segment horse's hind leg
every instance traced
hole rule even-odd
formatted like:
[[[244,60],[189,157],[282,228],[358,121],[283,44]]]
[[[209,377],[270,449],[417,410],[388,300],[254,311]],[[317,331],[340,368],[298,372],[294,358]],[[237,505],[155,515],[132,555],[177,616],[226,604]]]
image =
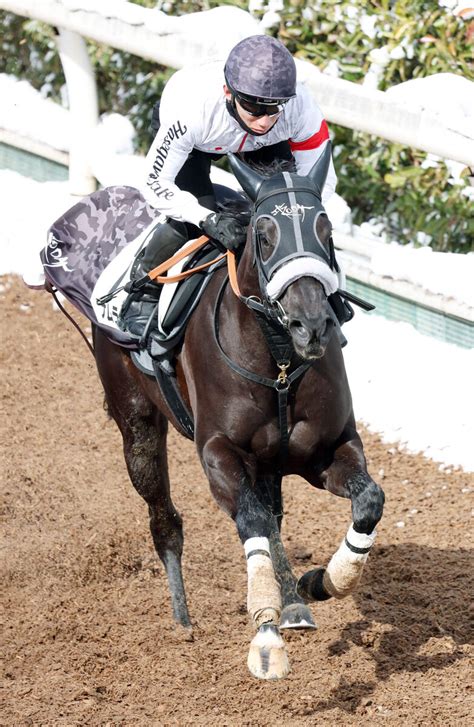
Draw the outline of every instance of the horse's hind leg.
[[[174,619],[184,627],[191,627],[182,574],[181,562],[183,545],[182,519],[171,501],[166,452],[166,440],[168,423],[164,415],[155,410],[153,417],[143,417],[130,424],[134,436],[124,437],[124,453],[129,475],[136,489],[148,504],[150,529],[155,548],[166,570],[170,591]]]
[[[312,629],[316,628],[310,609],[296,591],[296,579],[293,573],[282,542],[280,533],[283,517],[283,504],[281,488],[282,478],[278,473],[273,475],[265,475],[257,477],[256,487],[262,494],[262,498],[266,506],[270,509],[274,516],[269,538],[270,549],[276,575],[280,585],[282,604],[282,610],[280,618],[280,629]]]
[[[183,545],[182,521],[171,500],[167,461],[166,444],[168,422],[165,416],[158,411],[139,386],[134,376],[141,376],[133,367],[129,359],[118,348],[98,335],[96,339],[96,356],[98,369],[105,391],[108,407],[122,434],[125,460],[132,484],[148,504],[151,532],[156,550],[166,570],[170,590],[174,620],[185,627],[190,627],[190,622],[182,574],[181,561]]]

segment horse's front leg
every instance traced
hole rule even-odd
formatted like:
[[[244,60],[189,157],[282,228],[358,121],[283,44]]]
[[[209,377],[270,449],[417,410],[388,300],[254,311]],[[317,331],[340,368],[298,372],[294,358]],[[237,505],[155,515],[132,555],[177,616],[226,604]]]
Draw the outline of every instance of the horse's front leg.
[[[252,457],[234,445],[224,435],[215,435],[206,441],[201,450],[201,459],[210,483],[212,493],[220,507],[232,517],[236,525],[246,555],[248,580],[247,603],[248,612],[256,633],[251,643],[247,662],[251,674],[262,679],[277,679],[285,677],[290,670],[285,647],[279,629],[281,610],[281,596],[279,583],[276,578],[270,550],[271,531],[278,531],[276,519],[268,507],[264,506],[264,499],[257,485]]]
[[[263,496],[265,505],[269,508],[275,517],[269,537],[271,554],[277,578],[281,589],[282,609],[280,623],[280,629],[315,629],[316,625],[314,621],[310,610],[301,597],[297,594],[296,587],[297,582],[292,570],[281,539],[281,527],[283,518],[282,475],[278,473],[261,474],[257,476],[257,489]]]
[[[297,584],[297,591],[306,600],[324,600],[333,596],[340,599],[354,591],[360,580],[366,562],[376,536],[376,526],[382,517],[384,501],[384,493],[368,474],[360,438],[354,430],[352,438],[337,449],[332,463],[324,473],[322,477],[325,489],[337,495],[351,499],[353,521],[339,547],[330,560],[326,568],[315,569],[304,574]]]

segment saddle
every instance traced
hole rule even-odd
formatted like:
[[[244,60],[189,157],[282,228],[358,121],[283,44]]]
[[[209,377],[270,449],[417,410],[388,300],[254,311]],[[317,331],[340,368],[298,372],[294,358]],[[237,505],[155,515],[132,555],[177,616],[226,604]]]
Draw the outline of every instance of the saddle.
[[[129,350],[133,362],[143,373],[155,377],[185,436],[192,439],[194,432],[192,419],[183,402],[175,379],[173,362],[182,342],[187,324],[215,270],[225,264],[222,260],[174,285],[165,285],[161,297],[161,304],[157,314],[158,325],[142,349],[136,338],[121,330],[116,323],[127,294],[125,287],[135,260],[145,246],[150,224],[166,220],[147,203],[139,191],[133,187],[116,186],[102,189],[82,199],[54,222],[48,232],[47,244],[40,253],[48,290],[60,292],[114,343]],[[202,265],[216,258],[216,249],[209,246],[199,250],[183,264],[183,271]],[[232,200],[246,201],[241,194],[220,185],[214,185],[217,201],[224,204]]]
[[[225,264],[223,256],[216,257],[216,249],[207,245],[190,255],[183,264],[179,263],[169,269],[168,274],[171,278],[189,273],[188,277],[174,283],[163,284],[157,305],[146,328],[145,336],[139,343],[139,350],[131,351],[131,358],[141,371],[148,374],[154,374],[157,365],[166,373],[173,375],[174,371],[173,361],[179,351],[185,332],[187,324],[214,272]],[[178,255],[186,251],[185,245]]]

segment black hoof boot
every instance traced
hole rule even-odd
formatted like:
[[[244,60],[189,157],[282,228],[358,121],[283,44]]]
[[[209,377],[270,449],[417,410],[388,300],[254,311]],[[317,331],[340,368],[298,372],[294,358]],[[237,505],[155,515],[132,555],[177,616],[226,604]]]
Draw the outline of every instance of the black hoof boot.
[[[330,599],[331,595],[327,593],[323,586],[323,577],[325,572],[325,568],[319,568],[306,572],[298,581],[296,587],[296,592],[306,603],[314,601],[322,601]]]
[[[283,608],[280,619],[280,629],[288,629],[313,630],[317,628],[308,606],[301,603],[294,603]]]

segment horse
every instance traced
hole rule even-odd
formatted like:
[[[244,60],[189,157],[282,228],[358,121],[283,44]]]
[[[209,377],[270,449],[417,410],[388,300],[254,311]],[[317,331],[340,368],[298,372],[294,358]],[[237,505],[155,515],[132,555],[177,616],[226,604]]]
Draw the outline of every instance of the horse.
[[[231,155],[232,170],[252,203],[251,221],[232,287],[225,269],[216,270],[187,326],[175,367],[179,388],[194,421],[197,452],[217,504],[233,519],[246,556],[248,582],[247,607],[255,633],[250,645],[247,662],[251,674],[262,679],[284,678],[290,670],[281,628],[315,628],[307,602],[347,596],[357,587],[383,511],[384,493],[368,473],[362,443],[356,427],[336,319],[327,299],[338,286],[330,223],[320,199],[330,159],[330,144],[306,177],[284,170],[266,177]],[[96,326],[93,335],[96,364],[105,393],[107,408],[122,433],[125,460],[131,481],[148,506],[151,537],[166,571],[174,620],[186,629],[192,629],[181,566],[183,547],[182,520],[172,501],[167,464],[166,441],[169,421],[180,429],[154,378],[141,372],[132,362],[129,352],[111,340]],[[351,500],[353,523],[326,568],[312,569],[296,582],[279,536],[283,517],[281,485],[283,475],[298,474],[313,486]]]

